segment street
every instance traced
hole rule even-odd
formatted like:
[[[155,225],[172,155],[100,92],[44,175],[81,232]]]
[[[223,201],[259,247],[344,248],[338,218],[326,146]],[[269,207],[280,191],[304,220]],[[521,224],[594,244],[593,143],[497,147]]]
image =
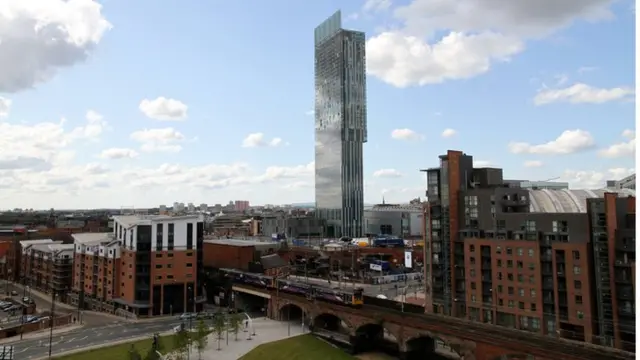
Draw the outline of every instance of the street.
[[[163,318],[153,322],[135,323],[116,323],[105,326],[86,327],[61,334],[54,334],[52,342],[52,354],[57,354],[76,349],[114,342],[147,335],[151,337],[153,333],[169,331],[181,323],[180,319],[175,318]],[[37,339],[32,339],[14,342],[6,345],[13,345],[17,359],[34,359],[49,355],[48,354],[49,339],[47,335]]]

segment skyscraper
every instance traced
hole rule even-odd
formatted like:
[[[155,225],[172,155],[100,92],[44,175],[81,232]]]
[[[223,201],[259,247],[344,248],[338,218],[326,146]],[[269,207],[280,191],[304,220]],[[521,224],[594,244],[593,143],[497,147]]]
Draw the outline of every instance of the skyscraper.
[[[326,20],[315,29],[315,191],[317,215],[327,221],[326,237],[339,237],[343,236],[358,237],[362,235],[363,203],[363,144],[367,141],[365,51],[365,32],[346,30],[342,28],[340,10]]]

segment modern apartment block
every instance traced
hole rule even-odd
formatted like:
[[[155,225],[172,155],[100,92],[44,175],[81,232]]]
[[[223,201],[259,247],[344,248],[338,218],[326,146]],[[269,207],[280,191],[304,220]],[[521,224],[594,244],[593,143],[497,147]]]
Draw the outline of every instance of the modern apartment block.
[[[203,277],[202,255],[204,235],[204,220],[202,215],[170,216],[131,215],[114,217],[114,240],[119,241],[121,246],[120,258],[119,293],[114,300],[116,306],[140,316],[171,314],[194,311],[200,308],[205,299],[202,283]]]
[[[71,287],[73,255],[73,244],[63,244],[62,241],[53,241],[49,239],[41,240],[26,240],[20,242],[21,251],[20,274],[20,281],[22,284],[46,293],[54,293],[57,298],[62,301],[66,301],[67,293]]]
[[[630,264],[635,258],[635,231],[630,219],[635,219],[635,209],[628,204],[635,201],[634,190],[614,190],[524,189],[516,182],[503,180],[502,168],[473,168],[473,158],[459,151],[450,151],[440,157],[440,167],[427,169],[427,193],[425,255],[427,286],[431,289],[428,311],[534,332],[600,344],[603,333],[620,342],[611,344],[619,347],[631,325],[621,321],[635,312],[631,282]],[[599,257],[605,266],[594,262],[594,256]],[[616,243],[616,254],[612,255]]]
[[[363,213],[364,209],[363,194],[363,145],[367,140],[365,33],[342,29],[341,14],[339,10],[315,29],[315,177],[316,215],[327,222],[326,237],[361,237],[363,230]]]
[[[82,233],[73,235],[74,241],[73,281],[72,290],[69,296],[70,303],[79,307],[77,308],[115,313],[117,306],[115,300],[120,292],[120,275],[121,242],[116,240],[113,233]]]
[[[635,197],[622,197],[614,193],[606,193],[603,198],[588,199],[588,210],[593,251],[593,258],[594,272],[593,276],[594,286],[598,289],[595,293],[595,311],[591,318],[599,336],[599,340],[602,344],[625,349],[629,351],[635,351],[635,246],[636,220]]]

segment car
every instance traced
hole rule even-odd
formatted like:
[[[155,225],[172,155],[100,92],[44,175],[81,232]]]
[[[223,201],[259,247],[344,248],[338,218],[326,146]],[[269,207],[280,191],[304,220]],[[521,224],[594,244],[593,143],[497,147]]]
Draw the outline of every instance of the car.
[[[14,290],[12,291],[11,292],[11,296],[17,296],[18,294],[18,292]]]
[[[6,312],[9,312],[19,310],[23,307],[19,305],[13,305],[5,309],[2,309]]]
[[[14,306],[13,304],[9,303],[5,303],[4,305],[0,305],[0,309],[4,311],[5,311],[13,306]]]

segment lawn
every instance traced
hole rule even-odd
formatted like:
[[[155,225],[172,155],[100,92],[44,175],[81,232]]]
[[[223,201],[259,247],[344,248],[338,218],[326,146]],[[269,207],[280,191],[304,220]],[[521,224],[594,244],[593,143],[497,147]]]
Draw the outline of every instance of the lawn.
[[[104,360],[129,359],[129,353],[132,343],[143,359],[152,347],[152,339],[150,335],[148,339],[141,340],[134,342],[126,343],[114,346],[96,349],[53,358],[55,360],[84,360],[88,359],[95,360]],[[160,343],[162,347],[162,352],[165,353],[174,349],[174,335],[160,336]]]
[[[282,340],[260,345],[244,356],[239,360],[339,360],[354,360],[355,358],[341,350],[311,335],[302,335]]]

